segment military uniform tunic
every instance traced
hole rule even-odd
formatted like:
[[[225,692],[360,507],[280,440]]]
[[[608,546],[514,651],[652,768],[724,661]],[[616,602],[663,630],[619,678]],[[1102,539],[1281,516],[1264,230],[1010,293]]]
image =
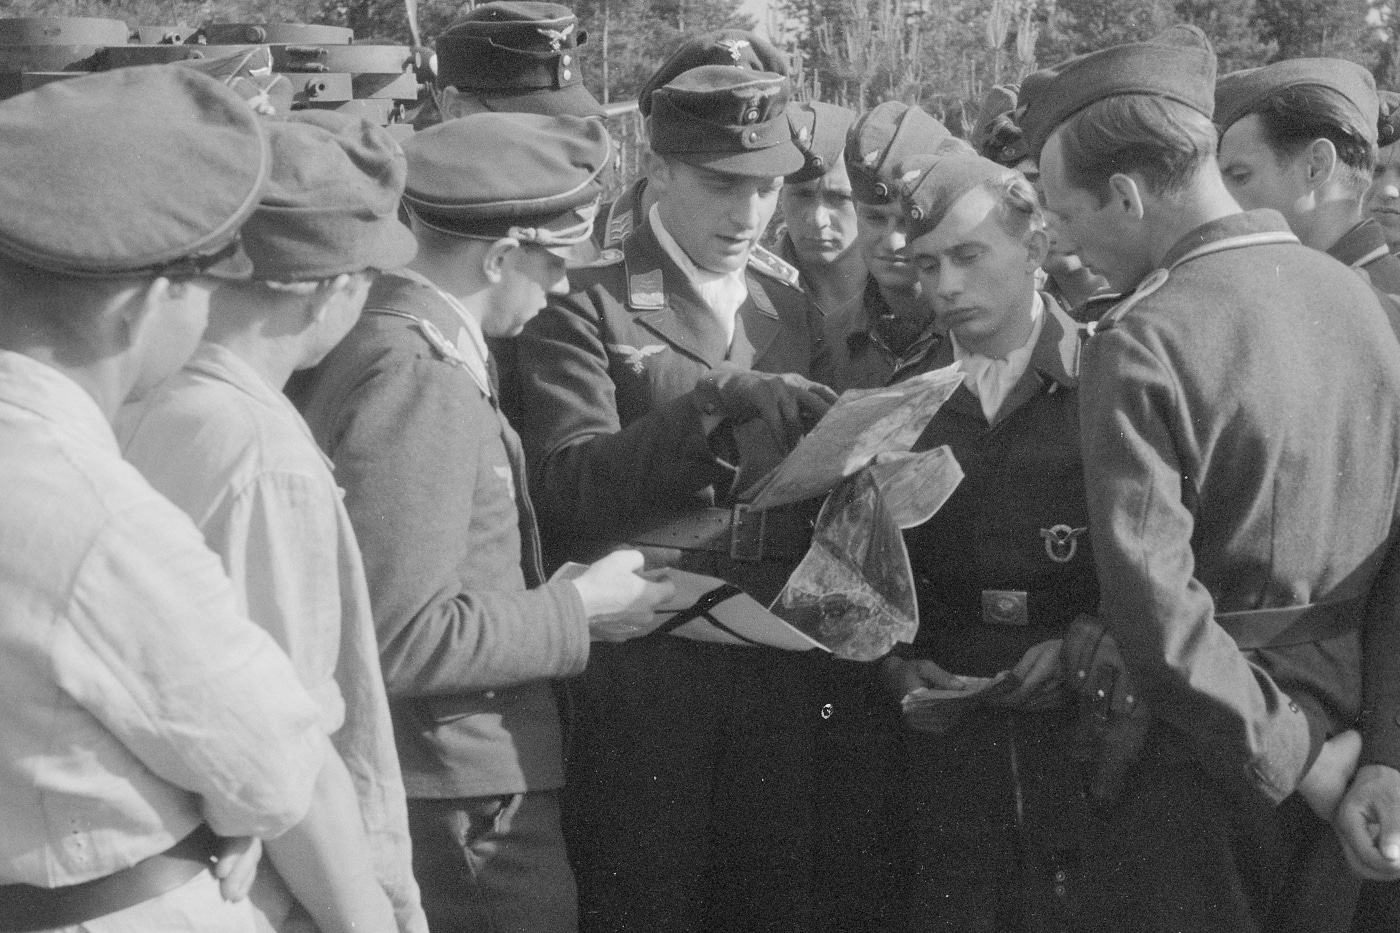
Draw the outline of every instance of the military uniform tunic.
[[[800,930],[809,911],[810,823],[807,777],[817,705],[802,693],[803,658],[767,649],[706,645],[657,635],[620,645],[597,647],[585,675],[573,688],[567,814],[584,930]],[[819,316],[804,294],[748,268],[748,297],[738,310],[732,344],[727,345],[717,320],[644,222],[617,252],[591,268],[571,271],[573,294],[553,302],[518,338],[515,364],[521,429],[548,550],[558,558],[590,559],[649,525],[729,501],[736,469],[717,455],[704,431],[705,403],[692,391],[701,377],[718,366],[810,374],[822,357]],[[774,597],[792,564],[741,565],[720,554],[691,554],[682,565],[738,582],[761,599]]]

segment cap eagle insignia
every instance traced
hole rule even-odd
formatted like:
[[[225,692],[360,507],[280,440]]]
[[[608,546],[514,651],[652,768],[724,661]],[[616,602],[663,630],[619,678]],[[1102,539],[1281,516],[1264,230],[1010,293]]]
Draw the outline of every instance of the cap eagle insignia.
[[[550,41],[551,47],[551,51],[557,52],[561,51],[564,43],[573,32],[577,24],[575,23],[570,23],[561,30],[554,30],[542,27],[536,27],[539,34],[546,39]]]
[[[741,39],[724,39],[718,40],[717,44],[728,52],[734,62],[738,65],[742,60],[741,50],[750,47],[751,43],[747,40]]]

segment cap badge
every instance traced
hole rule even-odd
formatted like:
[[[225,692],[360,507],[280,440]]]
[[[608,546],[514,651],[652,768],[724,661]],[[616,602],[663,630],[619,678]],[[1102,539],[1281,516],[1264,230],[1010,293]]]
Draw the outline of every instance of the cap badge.
[[[750,124],[756,122],[759,117],[759,110],[755,107],[751,107],[743,113],[742,122],[745,124]]]
[[[576,23],[571,23],[561,30],[554,30],[541,27],[536,27],[539,34],[546,39],[550,41],[551,47],[551,51],[557,52],[561,50],[564,43],[572,33],[576,27]]]
[[[1065,524],[1058,524],[1047,529],[1042,527],[1039,532],[1044,541],[1045,552],[1051,560],[1058,563],[1067,563],[1073,559],[1077,551],[1078,539],[1087,531],[1087,527],[1074,528]]]
[[[725,39],[723,40],[718,40],[717,44],[726,50],[732,58],[733,62],[737,64],[742,61],[742,57],[741,50],[745,48],[750,47],[751,43],[747,40],[739,39]]]
[[[629,345],[608,343],[607,349],[623,357],[624,364],[637,376],[643,375],[645,371],[645,362],[648,357],[662,353],[668,348],[664,345],[650,345],[644,346],[639,349]]]

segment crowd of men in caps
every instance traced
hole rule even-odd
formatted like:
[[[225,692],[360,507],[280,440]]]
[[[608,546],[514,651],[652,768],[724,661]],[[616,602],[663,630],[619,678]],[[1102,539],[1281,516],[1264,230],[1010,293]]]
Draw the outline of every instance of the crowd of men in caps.
[[[913,105],[887,102],[863,113],[795,98],[782,56],[760,37],[734,30],[689,37],[645,86],[646,177],[600,205],[617,157],[599,108],[580,82],[580,26],[566,7],[513,0],[480,5],[439,40],[438,122],[399,142],[365,120],[320,110],[268,115],[220,81],[180,65],[133,68],[57,82],[0,103],[0,902],[0,930],[603,933],[614,931],[1384,931],[1400,919],[1400,258],[1400,123],[1364,68],[1336,59],[1293,60],[1219,77],[1207,37],[1191,26],[1065,61],[991,93],[968,141]],[[951,447],[965,478],[934,517],[905,533],[918,598],[919,633],[878,662],[684,639],[658,630],[684,567],[771,601],[808,544],[812,503],[767,515],[757,555],[680,544],[696,521],[732,522],[736,478],[751,458],[788,451],[844,390],[878,388],[951,365],[965,375],[915,448]],[[958,699],[995,675],[1010,679],[986,703]],[[900,698],[924,687],[949,701],[902,708]],[[776,250],[757,245],[781,204]]]

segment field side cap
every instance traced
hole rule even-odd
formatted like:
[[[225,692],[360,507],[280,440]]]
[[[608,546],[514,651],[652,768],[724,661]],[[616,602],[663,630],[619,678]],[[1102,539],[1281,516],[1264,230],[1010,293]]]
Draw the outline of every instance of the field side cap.
[[[1215,90],[1215,120],[1222,134],[1237,121],[1261,109],[1274,96],[1296,87],[1311,87],[1321,91],[1321,108],[1314,113],[1318,119],[1370,143],[1377,143],[1380,103],[1374,79],[1370,72],[1360,65],[1346,60],[1326,58],[1305,58],[1282,61],[1266,66],[1233,72],[1220,78]]]
[[[1379,111],[1377,144],[1382,147],[1400,141],[1400,93],[1393,91],[1383,90],[1378,92]]]
[[[417,243],[411,231],[398,220],[397,211],[406,178],[406,161],[400,146],[384,129],[363,118],[330,111],[298,111],[287,120],[268,126],[273,164],[257,209],[243,227],[243,245],[254,266],[254,278],[267,281],[295,281],[318,280],[369,269],[394,269],[403,266],[417,253]]]
[[[780,75],[755,71],[735,66],[707,65],[689,70],[654,92],[648,132],[652,151],[698,167],[749,177],[780,177],[801,169],[806,161],[793,139],[786,113],[789,92],[788,79]]]
[[[765,39],[749,31],[737,29],[724,29],[696,36],[683,42],[645,82],[638,94],[638,107],[645,118],[651,113],[651,95],[657,89],[670,83],[682,73],[706,65],[724,65],[784,76],[789,74],[788,63],[783,53]]]
[[[460,237],[493,239],[507,237],[557,250],[589,239],[602,190],[600,177],[613,160],[611,139],[601,121],[588,118],[517,113],[479,113],[447,121],[412,136],[402,144],[409,165],[403,203],[424,225]]]
[[[153,65],[95,73],[53,83],[0,102],[0,163],[9,166],[0,176],[0,254],[29,266],[77,276],[184,275],[201,274],[246,277],[252,268],[237,246],[238,230],[255,208],[270,163],[263,122],[234,90],[195,70],[177,65]]]
[[[962,197],[979,186],[1019,176],[1011,169],[978,155],[963,153],[944,153],[930,157],[922,157],[912,162],[901,191],[901,205],[907,221],[909,243],[933,231]]]
[[[1174,25],[1147,42],[1123,44],[1078,56],[1027,77],[1022,83],[1016,119],[1024,135],[1029,156],[1039,161],[1041,150],[1054,129],[1085,108],[1107,98],[1126,95],[1156,96],[1176,101],[1210,118],[1214,109],[1216,57],[1208,39],[1197,26]]]
[[[809,101],[788,106],[787,113],[794,141],[804,155],[805,163],[801,169],[786,176],[785,182],[798,184],[820,178],[837,166],[843,156],[846,134],[857,117],[855,112],[846,108],[817,101]]]
[[[499,0],[477,6],[440,36],[436,43],[438,87],[453,87],[478,99],[489,111],[526,112],[550,115],[602,116],[605,111],[583,84],[578,49],[587,42],[587,33],[579,28],[575,14],[566,6],[532,0]]]
[[[969,140],[979,155],[1005,166],[1013,167],[1028,157],[1024,136],[1015,121],[1014,112],[1017,105],[1019,85],[997,85],[989,90],[982,100]]]
[[[859,116],[848,131],[845,150],[847,170],[851,180],[853,197],[863,204],[893,204],[898,197],[898,182],[905,173],[904,165],[914,158],[933,154],[944,141],[953,138],[946,127],[919,107],[896,101],[888,101]]]

